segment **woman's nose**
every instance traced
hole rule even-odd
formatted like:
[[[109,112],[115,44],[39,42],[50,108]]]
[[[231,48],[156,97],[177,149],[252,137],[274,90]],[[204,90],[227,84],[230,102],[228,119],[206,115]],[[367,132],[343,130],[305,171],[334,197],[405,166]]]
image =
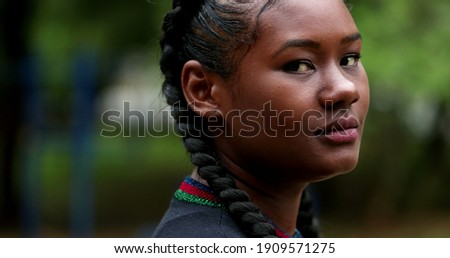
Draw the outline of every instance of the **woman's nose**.
[[[319,94],[319,99],[320,105],[326,109],[334,108],[343,109],[348,109],[353,103],[357,102],[360,98],[360,93],[356,84],[356,79],[352,78],[352,76],[343,71],[341,67],[337,66],[333,66],[324,73],[323,78],[323,88]]]

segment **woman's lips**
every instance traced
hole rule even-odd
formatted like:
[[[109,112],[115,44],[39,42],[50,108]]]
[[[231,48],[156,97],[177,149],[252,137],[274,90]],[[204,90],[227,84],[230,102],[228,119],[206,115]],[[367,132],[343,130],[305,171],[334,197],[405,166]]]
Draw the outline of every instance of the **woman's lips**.
[[[326,139],[332,142],[337,143],[351,143],[356,142],[359,136],[357,128],[349,128],[351,129],[346,129],[342,131],[333,131],[330,133],[323,135]]]
[[[316,135],[330,142],[339,144],[344,143],[352,143],[356,142],[359,137],[358,126],[359,128],[359,122],[355,118],[351,117],[347,117],[345,118],[341,118],[316,131]]]

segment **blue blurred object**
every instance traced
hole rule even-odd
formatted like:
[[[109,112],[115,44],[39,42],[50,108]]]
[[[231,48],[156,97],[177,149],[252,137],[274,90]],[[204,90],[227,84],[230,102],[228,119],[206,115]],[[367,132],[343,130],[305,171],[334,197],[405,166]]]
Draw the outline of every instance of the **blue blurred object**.
[[[20,154],[22,162],[20,164],[20,178],[21,204],[20,208],[22,233],[23,237],[34,237],[39,236],[41,228],[41,197],[41,175],[39,167],[42,151],[41,152],[42,130],[43,123],[42,116],[42,111],[41,82],[40,78],[41,73],[39,69],[39,58],[31,57],[23,61],[21,69],[21,74],[24,96],[24,111],[22,115],[23,127],[22,147]]]
[[[71,187],[70,226],[71,237],[90,237],[93,235],[94,220],[94,210],[93,203],[94,199],[93,184],[93,141],[92,136],[94,101],[94,95],[96,83],[96,58],[94,53],[88,50],[82,50],[75,56],[73,76],[74,74],[73,116],[72,138],[73,144]]]

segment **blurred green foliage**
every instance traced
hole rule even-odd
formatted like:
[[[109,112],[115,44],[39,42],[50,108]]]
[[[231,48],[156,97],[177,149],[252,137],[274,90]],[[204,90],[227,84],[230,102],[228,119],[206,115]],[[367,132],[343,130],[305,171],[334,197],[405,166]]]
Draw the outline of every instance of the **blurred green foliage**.
[[[29,45],[31,52],[39,58],[43,68],[43,78],[46,91],[45,97],[49,109],[53,109],[52,114],[57,122],[68,123],[70,107],[71,89],[73,66],[73,60],[78,52],[89,51],[95,54],[98,61],[99,77],[100,82],[98,91],[104,90],[115,78],[112,74],[116,73],[124,57],[133,52],[144,54],[157,51],[158,44],[161,33],[160,28],[164,13],[170,6],[169,1],[157,0],[121,1],[117,0],[107,1],[89,1],[85,0],[64,2],[52,0],[43,0],[36,3],[29,33]]]
[[[373,87],[382,87],[386,90],[398,88],[408,95],[421,94],[419,95],[450,101],[450,91],[448,87],[450,80],[449,66],[450,52],[448,45],[450,41],[450,2],[445,0],[420,0],[414,1],[400,0],[392,1],[384,0],[368,1],[354,0],[352,12],[357,23],[362,32],[364,40],[364,63],[368,71]]]

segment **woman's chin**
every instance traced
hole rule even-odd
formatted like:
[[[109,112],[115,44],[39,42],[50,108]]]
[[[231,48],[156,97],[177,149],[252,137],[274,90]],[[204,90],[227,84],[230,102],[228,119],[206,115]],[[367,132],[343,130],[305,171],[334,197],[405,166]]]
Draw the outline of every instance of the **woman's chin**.
[[[358,162],[358,157],[356,156],[357,157],[352,156],[352,157],[341,158],[337,160],[332,161],[328,163],[324,163],[316,172],[319,178],[317,181],[321,181],[327,179],[340,175],[346,174],[354,170]]]

